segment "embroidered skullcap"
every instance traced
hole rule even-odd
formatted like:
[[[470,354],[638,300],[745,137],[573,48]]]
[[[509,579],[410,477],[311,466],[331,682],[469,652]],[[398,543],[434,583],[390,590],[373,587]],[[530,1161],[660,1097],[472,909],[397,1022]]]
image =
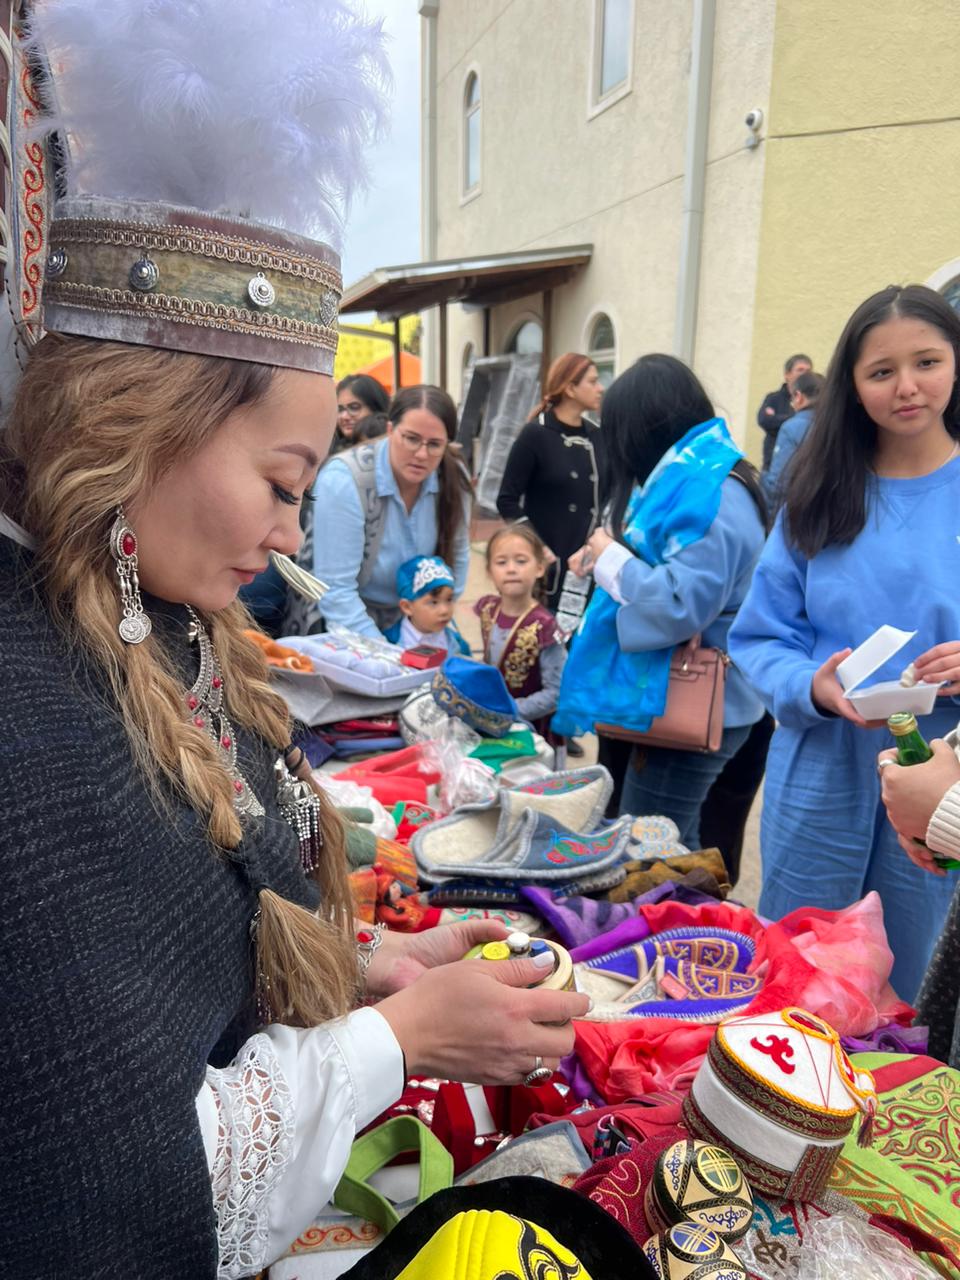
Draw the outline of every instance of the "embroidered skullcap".
[[[490,737],[500,738],[507,734],[519,716],[518,708],[497,668],[469,658],[453,656],[447,659],[434,676],[431,688],[434,700],[447,713],[462,720],[477,732]]]
[[[396,578],[397,595],[400,600],[412,601],[434,590],[444,587],[454,588],[455,584],[453,570],[438,556],[422,556],[409,559],[398,568]]]

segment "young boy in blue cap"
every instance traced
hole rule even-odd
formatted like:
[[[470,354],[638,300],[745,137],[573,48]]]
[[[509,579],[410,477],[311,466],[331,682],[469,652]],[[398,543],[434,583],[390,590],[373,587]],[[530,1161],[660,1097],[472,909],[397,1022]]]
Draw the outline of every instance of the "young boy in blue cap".
[[[470,648],[453,621],[455,583],[452,569],[439,556],[419,556],[404,562],[397,571],[396,579],[399,607],[404,617],[385,632],[386,639],[406,649],[424,645],[447,650],[449,654],[470,656]]]

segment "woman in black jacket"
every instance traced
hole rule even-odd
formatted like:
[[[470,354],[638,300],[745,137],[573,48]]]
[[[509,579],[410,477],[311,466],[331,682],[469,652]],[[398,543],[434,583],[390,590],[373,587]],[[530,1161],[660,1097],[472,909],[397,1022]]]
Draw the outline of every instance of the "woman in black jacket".
[[[554,559],[548,572],[546,606],[555,612],[568,558],[583,545],[599,521],[600,491],[599,429],[584,420],[584,413],[598,413],[604,392],[596,367],[588,356],[568,352],[552,362],[546,380],[543,397],[511,448],[497,500],[498,512],[509,521],[528,519]]]

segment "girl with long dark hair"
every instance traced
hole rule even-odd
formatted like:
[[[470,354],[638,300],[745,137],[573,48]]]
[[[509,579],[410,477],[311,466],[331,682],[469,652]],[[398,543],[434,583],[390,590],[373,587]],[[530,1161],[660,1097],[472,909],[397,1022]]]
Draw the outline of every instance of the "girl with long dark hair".
[[[395,575],[400,565],[414,557],[437,555],[454,569],[457,597],[465,588],[469,559],[470,481],[453,445],[457,427],[456,408],[450,396],[437,386],[423,385],[401,389],[389,404],[387,436],[346,451],[329,461],[319,475],[314,490],[314,537],[313,572],[331,587],[320,604],[325,620],[374,637],[400,619]]]
[[[867,724],[847,699],[835,671],[845,657],[884,623],[917,633],[871,680],[896,679],[912,660],[921,679],[944,683],[942,695],[960,694],[960,636],[958,506],[960,495],[960,395],[957,382],[960,319],[935,291],[915,285],[887,287],[862,303],[847,322],[831,362],[813,422],[791,465],[785,503],[731,635],[731,654],[779,722],[769,754],[761,832],[764,880],[760,911],[775,918],[801,905],[839,909],[876,889],[883,903],[887,932],[894,954],[893,983],[901,998],[913,1000],[949,903],[950,891],[904,859],[881,805],[875,756],[890,740],[881,727]],[[944,702],[923,723],[925,737],[943,736],[956,722],[956,709]]]
[[[597,587],[565,669],[554,730],[569,735],[608,721],[642,733],[665,708],[670,661],[675,648],[700,635],[704,645],[725,648],[728,629],[744,596],[763,543],[765,509],[755,471],[743,459],[693,371],[673,356],[653,354],[641,358],[612,384],[605,396],[602,427],[610,487],[610,505],[605,528],[597,529],[569,566],[579,573],[592,561]],[[668,815],[677,823],[682,844],[698,847],[701,805],[712,783],[763,714],[763,707],[738,672],[732,669],[727,678],[722,746],[713,754],[644,746],[635,747],[622,789],[621,813]]]

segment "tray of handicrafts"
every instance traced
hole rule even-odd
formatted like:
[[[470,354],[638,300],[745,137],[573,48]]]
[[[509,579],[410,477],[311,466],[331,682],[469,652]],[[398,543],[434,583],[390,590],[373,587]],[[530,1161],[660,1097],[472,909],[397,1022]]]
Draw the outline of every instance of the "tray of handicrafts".
[[[329,684],[356,693],[374,697],[391,697],[417,688],[433,677],[433,670],[412,668],[402,663],[403,648],[383,641],[338,629],[315,635],[285,637],[279,642],[307,656],[313,664],[314,672],[304,673],[283,669],[283,678],[299,685],[314,682],[319,675]]]

